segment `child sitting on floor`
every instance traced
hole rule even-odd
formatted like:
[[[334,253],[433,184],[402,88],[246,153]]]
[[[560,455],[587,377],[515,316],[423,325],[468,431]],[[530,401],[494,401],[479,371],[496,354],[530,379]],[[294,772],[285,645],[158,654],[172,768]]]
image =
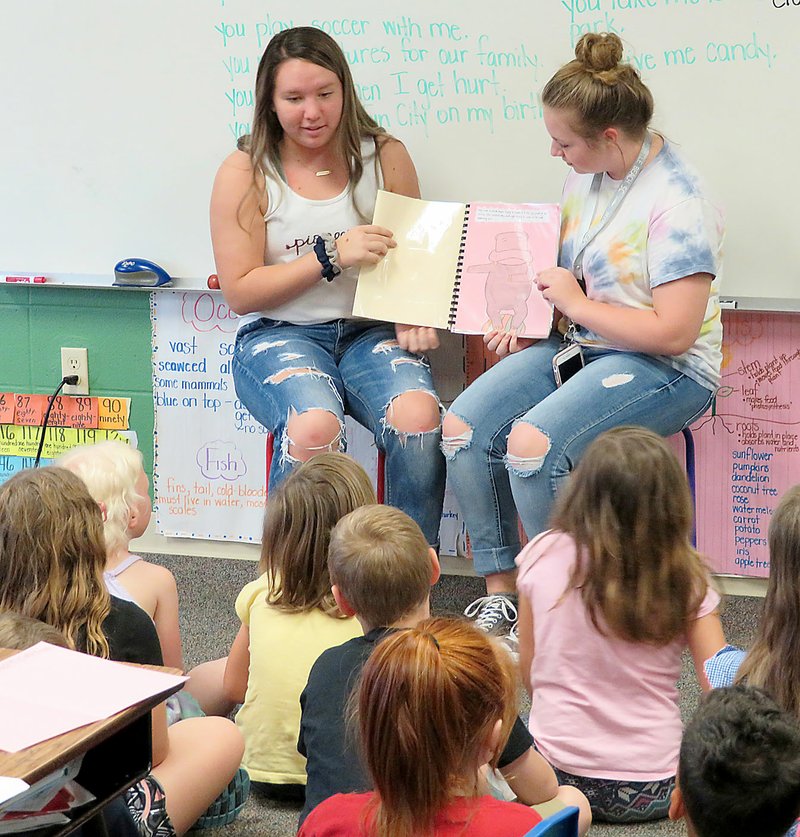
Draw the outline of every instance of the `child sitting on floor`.
[[[68,649],[69,645],[61,632],[41,620],[32,618],[13,611],[0,612],[0,648],[19,650],[24,650],[40,642],[44,642]]]
[[[13,611],[56,627],[71,648],[112,660],[157,665],[164,663],[153,620],[135,604],[109,595],[102,578],[106,557],[101,510],[79,477],[63,468],[51,467],[19,472],[0,487],[0,611]],[[153,711],[152,771],[126,794],[126,802],[139,827],[140,837],[166,837],[187,832],[220,796],[239,769],[243,748],[242,736],[231,722],[222,718],[192,718],[167,727],[163,703]]]
[[[175,578],[167,568],[146,561],[129,551],[130,542],[144,533],[151,518],[152,508],[148,490],[148,479],[143,467],[141,453],[124,442],[111,440],[74,448],[57,460],[56,464],[77,474],[84,482],[104,513],[104,527],[107,555],[104,577],[109,592],[116,597],[133,601],[149,614],[155,624],[162,650],[165,665],[183,669],[182,653],[178,617],[178,596]]]
[[[488,837],[525,835],[543,819],[535,810],[517,803],[502,801],[481,793],[479,771],[488,762],[495,764],[516,716],[516,678],[510,656],[487,635],[463,619],[425,619],[414,628],[396,631],[379,641],[363,668],[355,703],[361,748],[375,791],[362,793],[337,794],[320,803],[308,816],[299,830],[299,837],[330,837],[346,834],[380,837],[391,834],[395,837]]]
[[[739,685],[715,690],[702,697],[698,710],[685,729],[680,750],[677,787],[673,793],[670,815],[672,819],[685,818],[690,837],[779,837],[784,834],[800,811],[800,724],[795,716],[783,710],[761,689]]]
[[[717,611],[719,596],[711,585],[710,574],[691,542],[693,505],[685,473],[664,439],[641,427],[619,427],[602,434],[590,445],[557,502],[552,529],[535,538],[518,556],[520,666],[533,700],[529,725],[538,749],[554,767],[560,782],[578,787],[589,799],[595,821],[638,822],[667,817],[682,730],[677,688],[683,649],[690,648],[701,687],[708,688],[701,663],[725,644]]]
[[[430,588],[439,579],[439,562],[416,523],[401,511],[387,506],[370,506],[356,510],[342,519],[332,533],[328,559],[334,596],[343,612],[356,616],[365,633],[323,653],[313,667],[300,700],[302,712],[298,749],[307,756],[306,804],[301,814],[301,823],[315,806],[334,794],[368,790],[373,786],[359,756],[359,748],[346,726],[346,704],[363,666],[378,642],[397,629],[413,627],[430,616]],[[499,767],[519,802],[535,806],[544,817],[566,804],[581,808],[581,835],[588,830],[591,819],[586,798],[572,788],[559,788],[553,770],[535,750],[526,727],[517,717],[510,729],[510,736],[500,752]]]
[[[727,645],[705,663],[705,671],[712,688],[728,686],[735,682],[761,687],[774,698],[782,709],[800,718],[800,664],[797,653],[797,639],[800,628],[800,485],[795,485],[784,494],[773,514],[769,524],[768,535],[770,570],[767,589],[752,645],[748,651]],[[800,819],[792,831],[792,836],[800,824]]]
[[[61,633],[51,625],[13,611],[0,612],[0,648],[18,650],[25,650],[40,642],[45,642],[59,647],[68,648],[69,644]],[[97,834],[107,834],[116,837],[140,837],[134,818],[125,802],[124,798],[117,798],[103,806],[102,812],[94,816],[83,826],[72,832],[75,837],[86,837]]]
[[[236,601],[236,612],[243,623],[230,651],[224,676],[224,688],[227,698],[243,704],[235,719],[246,740],[244,764],[254,781],[270,785],[271,792],[301,796],[306,780],[305,762],[296,747],[300,718],[299,698],[310,669],[321,652],[361,633],[358,622],[339,608],[333,596],[326,562],[330,532],[339,519],[359,506],[376,503],[374,490],[364,469],[346,454],[334,452],[319,454],[295,469],[268,498],[265,515],[259,578],[243,587]]]

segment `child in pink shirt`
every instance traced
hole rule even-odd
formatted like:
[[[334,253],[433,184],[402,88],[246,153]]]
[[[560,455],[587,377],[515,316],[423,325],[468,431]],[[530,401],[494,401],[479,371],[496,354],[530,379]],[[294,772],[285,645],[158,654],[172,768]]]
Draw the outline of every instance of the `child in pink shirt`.
[[[589,798],[595,820],[614,822],[643,821],[667,817],[677,764],[682,730],[676,689],[683,648],[689,647],[702,688],[709,688],[701,664],[725,643],[717,611],[719,596],[710,585],[709,573],[691,543],[693,504],[683,469],[663,439],[642,427],[617,427],[591,443],[557,505],[551,529],[534,540],[518,555],[520,603],[519,640],[523,678],[533,695],[529,725],[539,751],[553,764],[560,784],[573,784]]]

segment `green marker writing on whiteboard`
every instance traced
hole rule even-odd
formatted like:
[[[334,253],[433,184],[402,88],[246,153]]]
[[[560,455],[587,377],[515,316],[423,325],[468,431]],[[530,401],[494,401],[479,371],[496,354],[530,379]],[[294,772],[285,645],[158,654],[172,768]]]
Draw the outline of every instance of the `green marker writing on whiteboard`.
[[[149,260],[137,258],[120,260],[115,266],[115,277],[114,286],[143,287],[160,287],[172,284],[172,278],[162,267]]]

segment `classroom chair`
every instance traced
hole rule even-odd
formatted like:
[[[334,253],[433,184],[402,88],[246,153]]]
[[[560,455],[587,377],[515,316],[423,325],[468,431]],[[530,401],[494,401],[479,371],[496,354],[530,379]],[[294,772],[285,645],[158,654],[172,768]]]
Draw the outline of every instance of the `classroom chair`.
[[[692,526],[692,545],[696,548],[696,491],[695,468],[695,446],[692,433],[689,428],[684,428],[682,432],[685,448],[685,466],[687,478],[689,484],[694,514]]]
[[[524,837],[578,837],[579,809],[573,806],[569,806],[544,820],[527,833]]]
[[[379,449],[377,451],[377,483],[376,490],[377,502],[384,505],[385,487],[385,455],[383,451]],[[274,437],[272,433],[268,431],[266,439],[266,468],[265,481],[268,489],[271,466],[274,453]]]

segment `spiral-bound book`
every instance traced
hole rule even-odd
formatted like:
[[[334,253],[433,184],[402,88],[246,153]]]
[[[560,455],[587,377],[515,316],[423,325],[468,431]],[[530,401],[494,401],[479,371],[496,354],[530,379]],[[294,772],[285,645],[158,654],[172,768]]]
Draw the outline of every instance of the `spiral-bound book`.
[[[553,310],[535,285],[536,272],[556,265],[561,215],[558,204],[457,203],[419,200],[381,191],[377,198],[373,223],[391,229],[398,246],[376,265],[361,268],[352,312],[355,316],[440,328],[466,334],[481,334],[497,329],[528,337],[545,337],[550,333]]]

